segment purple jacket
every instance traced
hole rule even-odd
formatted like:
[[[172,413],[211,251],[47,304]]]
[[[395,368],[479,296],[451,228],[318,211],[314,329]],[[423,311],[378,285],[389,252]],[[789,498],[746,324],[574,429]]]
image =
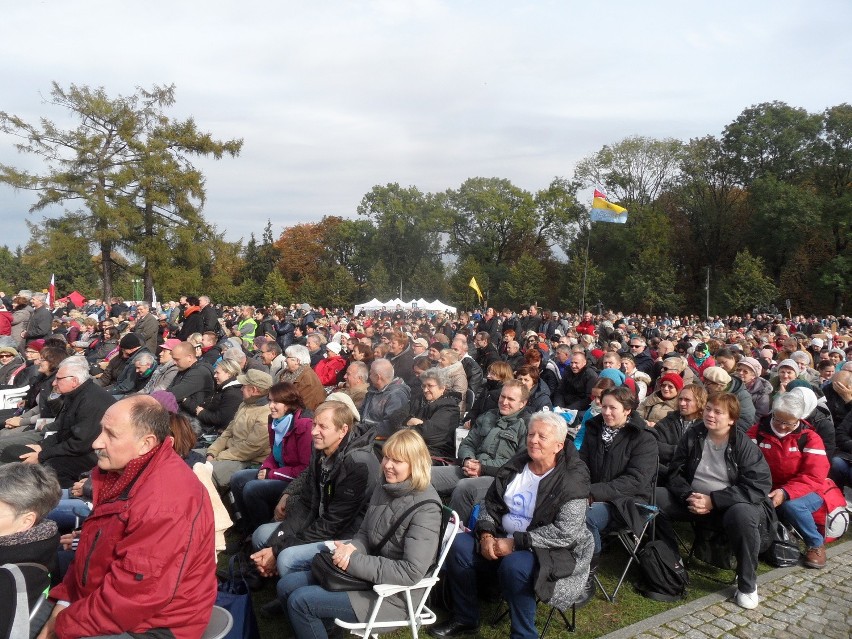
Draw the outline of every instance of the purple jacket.
[[[261,466],[261,470],[266,469],[267,473],[266,478],[289,482],[303,472],[310,462],[312,450],[312,432],[313,422],[312,417],[302,417],[302,410],[297,410],[293,417],[293,425],[283,440],[282,451],[283,465],[279,465],[271,452]],[[268,430],[269,434],[270,448],[273,448],[275,432],[272,428],[272,419],[270,415]]]

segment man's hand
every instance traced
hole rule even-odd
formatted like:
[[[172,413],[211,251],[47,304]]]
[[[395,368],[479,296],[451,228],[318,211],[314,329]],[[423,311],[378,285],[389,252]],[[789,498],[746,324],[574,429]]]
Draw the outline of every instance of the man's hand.
[[[480,536],[480,552],[483,557],[489,560],[496,560],[500,557],[496,554],[497,546],[497,541],[492,534],[484,534]]]
[[[70,489],[69,494],[73,497],[82,498],[83,488],[87,479],[82,479],[74,483]]]
[[[274,521],[283,521],[285,513],[286,503],[289,497],[289,494],[283,494],[275,507],[273,517]]]
[[[713,506],[711,498],[707,495],[697,493],[693,493],[686,499],[688,510],[694,514],[701,515],[707,514],[712,510]]]
[[[773,506],[777,508],[779,506],[784,502],[786,497],[783,489],[775,489],[768,494],[768,497],[772,500]]]
[[[833,389],[837,392],[839,396],[843,399],[844,403],[849,403],[852,399],[852,387],[846,385],[835,380],[832,384]]]
[[[406,422],[407,426],[414,426],[421,425],[423,424],[423,420],[416,418],[412,417]]]
[[[67,607],[56,603],[50,616],[37,637],[37,639],[57,639],[57,635],[55,633],[55,625],[56,617]]]
[[[16,416],[10,418],[5,421],[5,428],[15,428],[20,426],[21,420],[20,416]]]
[[[473,459],[469,459],[464,462],[463,471],[466,477],[478,477],[482,475],[481,468],[481,463],[477,460]]]
[[[251,555],[250,557],[255,563],[258,570],[262,576],[267,577],[273,576],[277,574],[276,558],[271,548],[264,548],[259,551]]]
[[[268,473],[268,469],[262,468],[258,470],[257,477],[258,480],[262,480],[266,478]]]
[[[31,453],[26,453],[20,456],[19,458],[23,463],[28,464],[39,464],[38,455],[41,450],[41,446],[37,444],[29,444],[26,446],[34,451]]]
[[[514,551],[514,539],[510,538],[502,538],[498,539],[495,539],[495,553],[498,558],[507,556]]]

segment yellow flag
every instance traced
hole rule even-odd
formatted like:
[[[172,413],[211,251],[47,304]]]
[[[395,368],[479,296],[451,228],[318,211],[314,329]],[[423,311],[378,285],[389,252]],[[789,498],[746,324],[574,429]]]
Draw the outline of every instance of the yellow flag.
[[[483,297],[482,293],[475,279],[475,277],[472,277],[469,283],[469,287],[473,289],[477,294],[480,300],[481,301]]]
[[[612,211],[618,214],[625,213],[627,209],[612,203],[604,199],[596,196],[593,200],[593,209],[603,209]]]

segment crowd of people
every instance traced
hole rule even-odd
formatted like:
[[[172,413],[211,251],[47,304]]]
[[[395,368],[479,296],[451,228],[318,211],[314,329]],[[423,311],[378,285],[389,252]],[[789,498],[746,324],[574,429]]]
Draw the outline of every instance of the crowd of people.
[[[288,618],[297,637],[317,637],[334,631],[333,620],[365,621],[374,597],[372,591],[332,592],[311,573],[312,561],[333,542],[333,565],[369,582],[412,585],[431,568],[441,536],[441,500],[449,504],[465,525],[449,552],[444,574],[454,613],[429,631],[440,638],[469,634],[479,629],[478,572],[492,573],[509,608],[513,637],[536,637],[535,613],[538,600],[563,610],[595,597],[596,572],[609,530],[628,524],[632,504],[657,503],[658,536],[679,552],[673,521],[687,520],[714,532],[736,558],[737,605],[757,607],[756,566],[775,518],[795,529],[804,542],[803,564],[816,570],[825,566],[826,520],[852,475],[852,319],[764,315],[718,318],[558,313],[531,306],[518,312],[489,308],[456,316],[401,307],[358,314],[309,306],[223,307],[191,294],[158,307],[115,299],[49,309],[45,295],[23,291],[11,298],[0,292],[0,394],[25,390],[18,405],[0,416],[0,486],[21,484],[0,494],[0,547],[18,545],[53,574],[52,608],[41,637],[158,636],[199,637],[216,596],[216,550],[226,550],[222,534],[231,525],[229,550],[243,550],[258,585],[274,579],[277,596],[261,612]],[[404,611],[401,595],[385,614]]]

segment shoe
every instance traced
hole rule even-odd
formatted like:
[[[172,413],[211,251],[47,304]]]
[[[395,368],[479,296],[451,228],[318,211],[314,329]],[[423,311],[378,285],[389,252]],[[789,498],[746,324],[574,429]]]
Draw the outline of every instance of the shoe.
[[[754,609],[758,607],[759,599],[756,589],[753,593],[744,593],[738,590],[737,591],[735,597],[735,601],[737,605],[745,609]]]
[[[273,619],[285,616],[285,611],[280,601],[276,598],[268,602],[261,607],[259,611],[260,616],[265,619]]]
[[[575,606],[579,608],[587,604],[594,597],[597,587],[596,579],[597,566],[598,568],[599,555],[593,555],[591,562],[589,575],[580,598],[575,602]]]
[[[428,633],[432,636],[441,638],[450,637],[454,637],[477,633],[479,629],[479,625],[468,625],[451,620],[429,628]]]
[[[807,549],[804,559],[804,565],[810,568],[821,569],[825,567],[826,563],[825,546],[820,546],[818,547],[811,547]]]

